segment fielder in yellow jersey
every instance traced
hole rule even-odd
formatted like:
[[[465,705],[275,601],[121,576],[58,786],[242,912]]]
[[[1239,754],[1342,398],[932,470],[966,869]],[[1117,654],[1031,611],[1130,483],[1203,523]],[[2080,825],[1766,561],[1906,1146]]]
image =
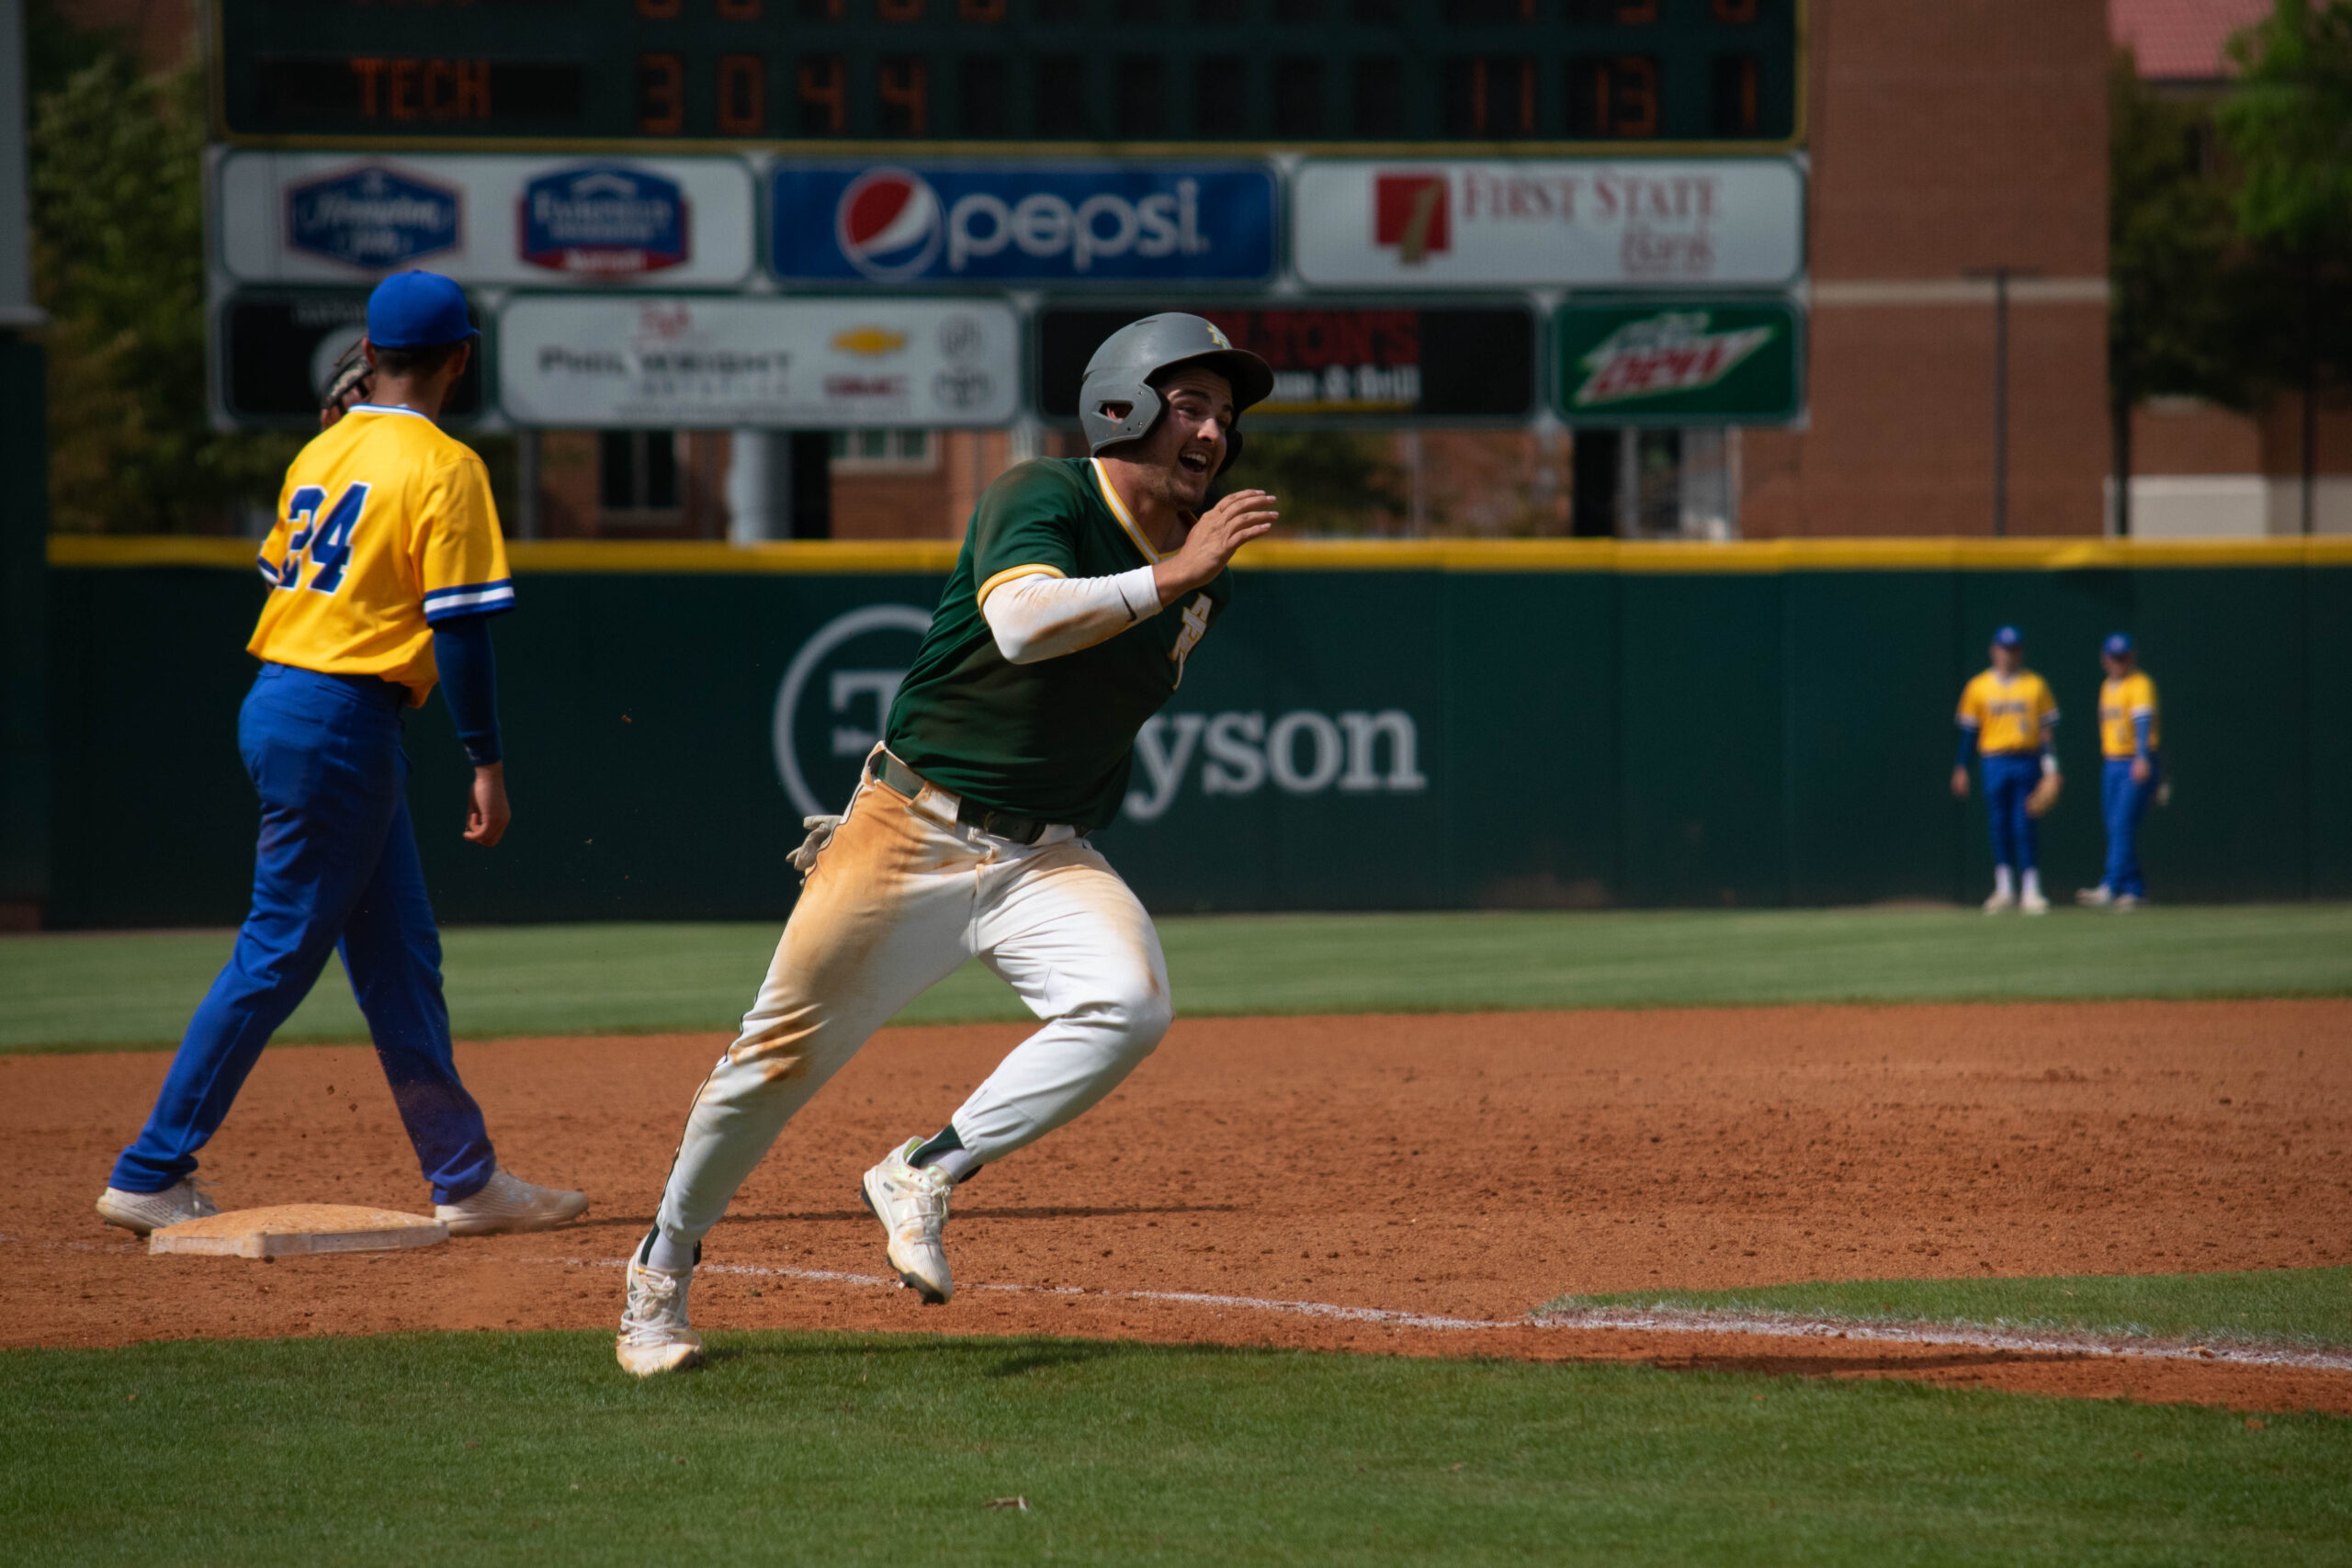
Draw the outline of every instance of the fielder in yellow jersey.
[[[1956,715],[1961,744],[1951,781],[1956,797],[1968,795],[1968,763],[1972,753],[1979,757],[1989,813],[1996,886],[1984,906],[1989,914],[2014,908],[2030,914],[2046,913],[2048,906],[2037,873],[2035,824],[2026,804],[2044,774],[2058,772],[2051,738],[2061,715],[2044,680],[2023,666],[2022,637],[2015,626],[2004,626],[1996,632],[1990,650],[1992,667],[1973,678],[1964,688]]]
[[[440,949],[406,803],[401,716],[440,684],[475,771],[465,838],[494,846],[508,823],[487,617],[514,602],[483,464],[434,423],[469,358],[473,333],[463,295],[447,278],[408,272],[379,285],[368,306],[369,401],[348,406],[331,389],[322,431],[290,466],[277,523],[259,557],[268,592],[249,649],[265,662],[240,715],[239,745],[264,807],[251,907],[231,960],[195,1014],[145,1127],[120,1156],[97,1211],[108,1223],[143,1233],[216,1211],[194,1180],[198,1152],[217,1130],[269,1037],[317,982],[329,952],[338,948],[440,1217],[454,1234],[545,1228],[585,1212],[585,1194],[537,1187],[500,1169],[481,1111],[456,1071],[439,971]]]
[[[2107,638],[2100,652],[2106,677],[2100,689],[2099,710],[2102,758],[2102,807],[2108,840],[2108,856],[2101,884],[2077,893],[2081,904],[2126,911],[2138,908],[2147,896],[2137,850],[2137,833],[2150,804],[2164,794],[2158,705],[2154,682],[2137,667],[2135,645],[2127,634],[2118,632]]]
[[[361,403],[305,447],[289,468],[281,494],[277,523],[259,552],[260,573],[273,587],[247,650],[269,662],[325,673],[370,676],[408,687],[410,706],[421,705],[436,682],[432,625],[512,608],[514,595],[484,465],[479,457],[414,409]]]

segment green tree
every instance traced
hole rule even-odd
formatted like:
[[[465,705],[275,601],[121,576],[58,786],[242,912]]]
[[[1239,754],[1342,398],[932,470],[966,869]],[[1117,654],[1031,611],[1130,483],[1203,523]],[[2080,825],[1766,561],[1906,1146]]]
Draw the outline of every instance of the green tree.
[[[2267,335],[2278,347],[2264,355],[2264,379],[2275,386],[2299,385],[2302,415],[2302,529],[2312,530],[2317,404],[2324,383],[2343,384],[2352,365],[2352,0],[2278,0],[2273,15],[2232,41],[2240,77],[2215,117],[2238,173],[2235,205],[2238,228],[2262,268],[2290,287],[2277,291],[2296,304],[2290,328]]]
[[[207,409],[201,162],[205,137],[200,80],[193,68],[155,79],[140,79],[120,53],[109,50],[37,100],[29,141],[36,299],[52,319],[48,330],[52,528],[74,532],[190,532],[221,528],[248,499],[270,500],[299,440],[289,436],[222,434],[211,428]]]
[[[2131,533],[2130,481],[2133,468],[2131,411],[2145,397],[2169,395],[2196,396],[2233,407],[2249,408],[2256,394],[2245,354],[2249,297],[2237,250],[2235,217],[2229,189],[2211,168],[2207,118],[2199,107],[2158,96],[2142,81],[2131,53],[2122,51],[2115,58],[2109,79],[2109,407],[2119,532]]]
[[[1247,434],[1243,453],[1220,483],[1222,491],[1256,487],[1276,495],[1286,532],[1351,534],[1395,531],[1396,518],[1405,509],[1404,477],[1392,451],[1393,439],[1385,434],[1344,431],[1278,432],[1251,431]]]

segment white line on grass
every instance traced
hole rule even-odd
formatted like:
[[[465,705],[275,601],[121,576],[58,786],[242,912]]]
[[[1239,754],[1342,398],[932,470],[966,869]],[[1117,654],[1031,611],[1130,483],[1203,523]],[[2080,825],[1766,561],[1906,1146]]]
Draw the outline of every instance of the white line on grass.
[[[1581,1309],[1540,1314],[1519,1319],[1468,1318],[1301,1301],[1165,1291],[1102,1291],[1012,1283],[972,1283],[959,1287],[964,1291],[1067,1296],[1095,1294],[1108,1299],[1208,1306],[1398,1327],[1450,1332],[1535,1328],[1861,1340],[1915,1346],[1955,1346],[2030,1354],[2118,1357],[2352,1372],[2352,1354],[2064,1333],[2036,1334],[1946,1325],[1891,1324],[1758,1313],[1715,1314],[1698,1311]],[[883,1287],[899,1284],[894,1277],[775,1267],[705,1264],[696,1272]],[[548,1259],[571,1267],[627,1268],[628,1259]]]

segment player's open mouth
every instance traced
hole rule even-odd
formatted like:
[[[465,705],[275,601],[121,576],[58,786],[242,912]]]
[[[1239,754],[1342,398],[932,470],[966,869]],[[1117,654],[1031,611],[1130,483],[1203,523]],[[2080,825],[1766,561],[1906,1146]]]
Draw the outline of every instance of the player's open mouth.
[[[1205,451],[1195,449],[1187,449],[1180,453],[1179,464],[1186,472],[1204,476],[1211,471],[1211,455]]]

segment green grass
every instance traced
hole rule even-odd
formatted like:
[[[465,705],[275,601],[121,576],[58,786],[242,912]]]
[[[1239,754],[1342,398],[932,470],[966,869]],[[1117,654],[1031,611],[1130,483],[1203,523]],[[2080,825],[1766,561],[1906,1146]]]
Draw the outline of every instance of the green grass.
[[[1359,915],[1176,918],[1160,922],[1180,1012],[1194,1017],[1321,1011],[1443,1010],[1882,1001],[2352,995],[2352,904],[2154,908],[2125,917],[2065,910],[2036,922],[1944,910]],[[447,989],[456,1027],[466,1036],[729,1030],[751,1000],[777,934],[769,924],[650,924],[470,928],[446,932]],[[231,947],[230,932],[52,934],[0,939],[0,1050],[172,1044]],[[915,1002],[902,1022],[1025,1019],[1012,993],[975,964]],[[365,1030],[335,964],[279,1037],[289,1040],[364,1039]]]
[[[2267,1416],[2259,1427],[2223,1409],[2054,1400],[1888,1382],[1779,1380],[1743,1374],[1050,1341],[743,1334],[718,1337],[707,1371],[639,1386],[616,1372],[604,1335],[488,1335],[155,1344],[118,1350],[0,1353],[0,1510],[11,1559],[24,1562],[816,1563],[1450,1563],[2167,1564],[2352,1562],[2352,1421],[2315,1415]],[[1027,1512],[984,1505],[1023,1495]]]
[[[1562,1297],[1542,1310],[1617,1306],[1735,1313],[1766,1312],[1883,1322],[1923,1323],[2306,1348],[2352,1348],[2352,1267],[2180,1275],[1818,1281],[1714,1292],[1650,1292]]]

